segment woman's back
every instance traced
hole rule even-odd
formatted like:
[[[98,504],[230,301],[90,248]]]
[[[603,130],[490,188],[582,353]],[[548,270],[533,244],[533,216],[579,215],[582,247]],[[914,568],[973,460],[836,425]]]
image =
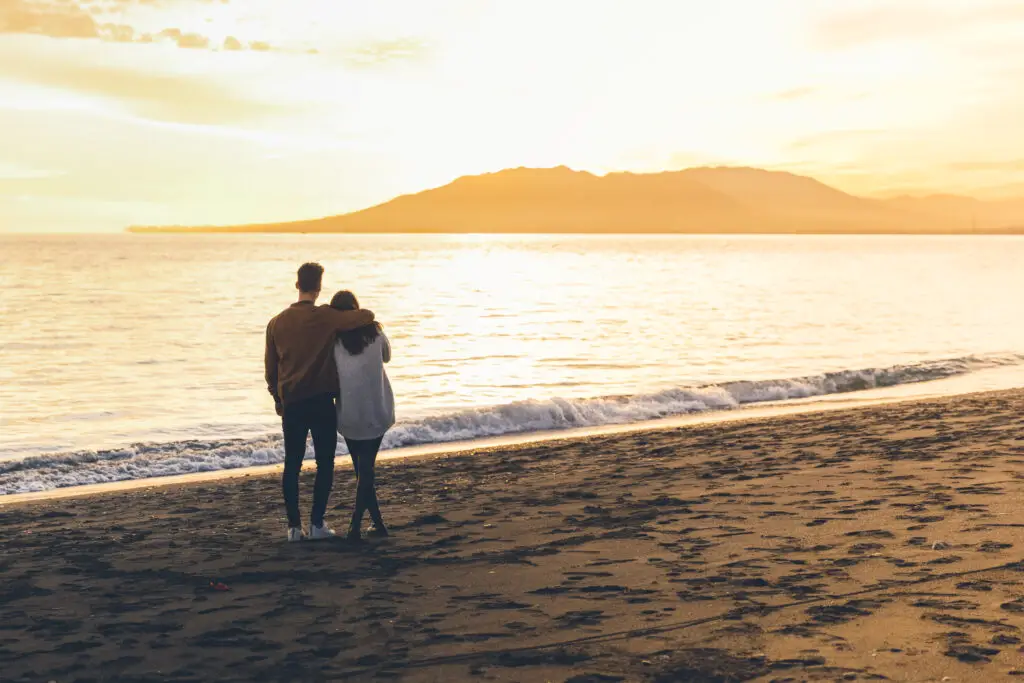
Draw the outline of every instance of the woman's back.
[[[391,386],[383,365],[390,360],[391,350],[389,341],[383,332],[378,332],[375,339],[369,342],[360,353],[353,354],[339,341],[335,344],[334,353],[339,379],[340,391],[337,408],[339,432],[346,438],[361,440],[375,439],[383,435],[395,422],[394,399]]]

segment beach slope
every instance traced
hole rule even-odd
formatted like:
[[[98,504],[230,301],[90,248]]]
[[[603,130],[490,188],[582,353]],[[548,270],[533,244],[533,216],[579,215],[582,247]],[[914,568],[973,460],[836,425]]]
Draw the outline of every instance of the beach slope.
[[[278,479],[261,475],[0,507],[0,681],[242,681],[265,680],[538,681],[943,680],[1002,680],[1023,667],[1024,587],[1022,496],[1024,489],[1023,391],[542,443],[383,464],[380,474],[382,506],[395,527],[393,538],[355,546],[339,541],[285,545]],[[352,497],[353,479],[341,460],[329,519],[342,528]],[[303,478],[304,505],[312,482]]]

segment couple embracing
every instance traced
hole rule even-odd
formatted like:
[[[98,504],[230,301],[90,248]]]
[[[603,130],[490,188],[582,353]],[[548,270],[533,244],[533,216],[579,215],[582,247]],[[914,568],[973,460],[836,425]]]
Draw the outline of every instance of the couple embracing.
[[[390,343],[371,311],[360,309],[356,297],[349,291],[336,292],[329,306],[315,304],[321,289],[323,267],[315,263],[305,263],[297,270],[298,301],[273,318],[266,329],[265,372],[267,385],[282,419],[285,459],[282,486],[288,521],[287,541],[320,540],[336,536],[324,518],[333,483],[335,455],[339,433],[346,441],[357,479],[356,501],[346,537],[360,541],[362,516],[369,511],[372,522],[368,535],[388,536],[377,502],[375,483],[375,462],[384,434],[395,422],[393,393],[384,368],[391,355]],[[298,499],[299,476],[309,434],[312,438],[317,467],[309,534],[303,531]]]

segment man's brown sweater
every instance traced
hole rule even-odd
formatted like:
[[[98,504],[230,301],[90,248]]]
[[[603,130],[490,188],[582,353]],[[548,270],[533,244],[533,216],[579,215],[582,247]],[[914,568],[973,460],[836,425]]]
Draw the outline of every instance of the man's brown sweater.
[[[279,415],[288,404],[320,394],[335,394],[339,391],[333,351],[337,333],[358,328],[374,321],[373,312],[366,310],[339,311],[328,306],[318,306],[308,301],[298,301],[269,321],[266,332],[265,373],[268,390],[274,398]]]

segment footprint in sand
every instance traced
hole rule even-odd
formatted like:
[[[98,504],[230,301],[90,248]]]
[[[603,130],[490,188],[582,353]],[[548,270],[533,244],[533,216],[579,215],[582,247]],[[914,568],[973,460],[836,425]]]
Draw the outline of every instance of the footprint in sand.
[[[966,634],[959,632],[946,633],[947,647],[944,653],[947,657],[952,657],[964,662],[973,663],[991,663],[991,657],[1000,654],[1000,649],[971,644]]]

